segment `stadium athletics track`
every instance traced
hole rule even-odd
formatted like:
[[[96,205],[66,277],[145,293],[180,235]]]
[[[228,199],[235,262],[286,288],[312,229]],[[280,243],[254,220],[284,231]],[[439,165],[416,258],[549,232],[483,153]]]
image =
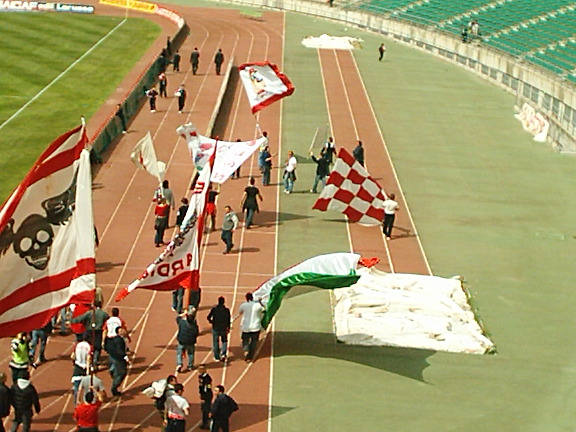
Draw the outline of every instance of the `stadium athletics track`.
[[[113,153],[101,168],[95,181],[94,203],[96,214],[96,223],[101,232],[101,245],[98,252],[99,284],[104,290],[108,308],[117,289],[132,280],[157,253],[150,246],[151,205],[148,199],[155,185],[153,179],[134,171],[127,157],[133,145],[144,133],[147,127],[151,129],[160,159],[169,162],[168,177],[177,196],[190,182],[186,152],[182,143],[171,148],[163,143],[177,143],[174,128],[183,122],[175,111],[175,100],[159,100],[159,111],[152,115],[145,106],[130,128],[131,133],[119,142]],[[124,395],[120,401],[111,401],[104,407],[101,418],[103,430],[146,430],[157,426],[158,421],[149,401],[138,392],[150,383],[172,372],[174,335],[170,327],[160,328],[172,317],[167,293],[136,292],[120,305],[123,316],[134,329],[132,348],[137,354],[123,387]],[[252,59],[267,58],[281,65],[282,59],[273,57],[281,52],[281,33],[275,30],[272,35],[255,35],[243,19],[242,26],[230,26],[230,18],[238,12],[230,11],[226,15],[227,30],[235,33],[233,38],[226,38],[221,25],[216,31],[208,26],[210,22],[195,14],[202,24],[188,21],[195,31],[182,48],[183,67],[176,83],[175,74],[169,73],[169,88],[173,91],[179,82],[192,83],[188,88],[191,113],[186,116],[195,122],[200,131],[207,123],[218,86],[209,82],[212,63],[206,60],[206,55],[222,45],[227,56],[235,55],[235,64]],[[214,303],[216,295],[232,295],[232,310],[241,301],[244,290],[252,289],[275,272],[275,262],[265,265],[265,258],[272,256],[266,252],[275,247],[276,222],[269,217],[276,212],[277,188],[263,188],[265,212],[257,217],[258,229],[236,233],[240,253],[222,258],[217,233],[206,236],[203,249],[202,280],[205,305]],[[230,366],[210,368],[216,382],[221,369],[221,382],[232,387],[232,394],[242,403],[242,414],[232,421],[236,430],[262,430],[268,417],[268,395],[258,396],[257,392],[268,388],[261,384],[268,381],[267,358],[270,352],[270,337],[261,350],[261,360],[249,368],[238,362],[232,362]],[[62,374],[62,389],[43,394],[44,412],[34,420],[38,431],[46,424],[48,430],[70,430],[72,404],[69,393],[64,393],[68,386],[69,372],[67,367],[59,367],[69,352],[69,345],[60,360],[43,365],[32,377],[40,389],[46,388],[42,382],[49,373],[52,384],[58,373]],[[241,89],[237,87],[229,124],[223,139],[246,138],[254,134],[254,121],[248,113]],[[349,141],[348,132],[362,130],[365,137],[375,123],[365,126],[350,105],[349,117],[331,121],[339,126],[334,129],[336,140]],[[352,245],[363,245],[355,250],[366,256],[380,255],[383,242],[368,245],[373,238],[366,228],[351,225],[350,230]],[[354,77],[348,84],[332,76],[327,76],[326,95],[359,94],[360,78],[355,70],[347,70],[346,74]],[[280,137],[279,120],[280,103],[261,113],[260,124],[273,137]],[[198,45],[203,55],[198,79],[191,81],[185,52]],[[220,203],[239,200],[245,182],[234,181],[223,186]],[[196,363],[210,360],[209,337],[205,333],[198,343]],[[283,14],[268,13],[263,21],[278,21],[267,29],[281,28]],[[324,73],[335,72],[343,76],[339,62],[337,67],[323,67]],[[386,261],[392,271],[399,261],[390,254]],[[397,221],[413,233],[409,219],[405,216]],[[243,174],[253,172],[256,164],[252,159],[250,166],[242,166]],[[233,347],[239,344],[237,331],[232,333],[230,342]],[[194,374],[184,375],[185,383],[193,382]],[[67,345],[56,337],[51,339],[51,344]],[[256,51],[261,45],[262,39],[266,40],[264,53]],[[238,359],[242,355],[237,348],[232,348],[233,355]],[[200,325],[205,317],[205,308],[201,308]],[[195,395],[192,391],[186,394],[192,402]],[[382,144],[376,139],[371,139],[372,146]],[[199,413],[193,406],[191,419]],[[151,343],[164,341],[150,350]],[[251,252],[257,254],[256,260],[250,258]],[[340,102],[327,100],[329,106]],[[344,85],[344,91],[333,86]],[[92,118],[89,127],[97,122]],[[163,112],[168,102],[168,112]]]
[[[275,25],[267,27],[256,21],[247,21],[234,11],[194,10],[193,14],[182,13],[193,29],[182,49],[182,73],[168,73],[169,95],[184,81],[189,93],[185,114],[177,114],[175,98],[158,99],[158,113],[150,114],[145,106],[130,127],[130,133],[121,140],[100,170],[95,180],[94,201],[96,223],[101,232],[101,243],[98,253],[98,283],[104,290],[108,309],[116,290],[133,280],[158,253],[152,243],[153,225],[151,197],[156,186],[153,179],[135,170],[129,159],[129,151],[149,128],[153,134],[159,159],[169,163],[167,176],[177,197],[185,195],[191,180],[191,165],[185,143],[175,134],[175,127],[191,119],[201,132],[207,127],[223,79],[213,73],[212,55],[221,46],[227,57],[247,61],[253,56],[257,58],[267,57],[281,65],[283,14],[274,14],[267,20]],[[270,343],[264,343],[260,352],[261,360],[246,366],[242,360],[237,325],[230,336],[232,362],[228,367],[210,360],[211,339],[205,318],[210,305],[215,304],[217,295],[226,295],[229,305],[235,309],[246,291],[252,289],[274,273],[274,255],[269,252],[275,248],[275,220],[267,220],[259,228],[249,232],[237,231],[235,240],[240,252],[224,257],[221,253],[222,248],[217,232],[205,237],[203,249],[202,284],[205,290],[198,319],[202,332],[197,347],[195,363],[206,362],[215,382],[224,384],[241,403],[243,415],[233,420],[233,428],[241,430],[263,430],[267,428]],[[101,416],[101,430],[157,430],[160,422],[149,400],[139,393],[151,382],[164,377],[175,370],[174,315],[170,309],[171,293],[135,292],[120,304],[123,317],[134,330],[131,347],[137,353],[124,383],[122,401],[111,401],[103,410]],[[72,407],[68,390],[71,370],[67,358],[70,346],[69,340],[53,337],[47,350],[48,358],[55,346],[65,347],[59,359],[44,365],[34,373],[33,379],[41,393],[44,409],[35,419],[35,430],[70,430],[73,423],[71,416]],[[238,101],[227,132],[235,137],[252,138],[254,134],[254,121],[245,100]],[[194,372],[179,376],[189,386],[186,395],[193,404],[189,421],[189,430],[194,430],[199,411]],[[279,103],[260,117],[260,122],[270,133],[272,146],[279,133]],[[237,210],[245,182],[238,179],[232,187],[223,188],[219,208],[228,199]],[[198,46],[203,54],[198,75],[192,78],[187,57],[194,46]],[[275,209],[275,187],[264,192],[265,205]],[[256,260],[250,256],[260,251]],[[249,169],[246,164],[243,179]]]

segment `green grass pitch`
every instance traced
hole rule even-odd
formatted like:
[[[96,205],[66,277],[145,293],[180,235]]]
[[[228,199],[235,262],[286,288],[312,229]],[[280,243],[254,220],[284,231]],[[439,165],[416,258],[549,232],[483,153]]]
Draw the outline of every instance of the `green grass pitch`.
[[[2,63],[0,70],[0,175],[0,200],[4,201],[30,168],[45,147],[59,135],[79,124],[81,114],[88,120],[105,101],[160,33],[159,26],[145,19],[100,16],[48,13],[0,13],[0,29],[2,36],[0,47],[0,56]]]

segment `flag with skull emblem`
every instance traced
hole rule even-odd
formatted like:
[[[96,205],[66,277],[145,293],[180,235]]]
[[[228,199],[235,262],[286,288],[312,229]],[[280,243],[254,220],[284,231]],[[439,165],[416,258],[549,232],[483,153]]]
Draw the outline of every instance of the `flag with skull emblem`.
[[[88,141],[83,125],[62,135],[47,148],[24,179],[0,209],[0,271],[3,275],[3,282],[0,286],[0,337],[12,335],[20,331],[30,331],[44,325],[62,306],[81,301],[92,301],[95,284],[94,229],[92,210],[91,175],[89,152],[84,148]]]

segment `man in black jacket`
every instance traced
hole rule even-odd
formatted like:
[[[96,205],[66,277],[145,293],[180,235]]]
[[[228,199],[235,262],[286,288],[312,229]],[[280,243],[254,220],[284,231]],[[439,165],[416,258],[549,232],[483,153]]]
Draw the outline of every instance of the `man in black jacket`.
[[[194,370],[194,364],[195,346],[199,332],[198,326],[196,320],[196,310],[192,307],[190,311],[181,314],[177,316],[176,321],[178,325],[177,342],[178,342],[177,351],[177,373],[184,372],[182,368],[183,364],[183,355],[186,351],[188,358],[188,365],[187,370]]]
[[[212,425],[211,432],[216,432],[220,431],[225,432],[229,432],[229,419],[233,412],[238,411],[238,406],[234,399],[225,393],[225,388],[221,385],[217,385],[215,389],[216,398],[212,405],[211,411]]]
[[[5,384],[6,378],[6,374],[2,372],[0,375],[0,432],[5,432],[4,428],[3,423],[4,418],[8,416],[10,412],[11,402],[11,397],[10,390]]]
[[[209,418],[211,407],[211,402],[213,397],[212,386],[212,380],[211,376],[207,373],[206,366],[202,364],[198,366],[198,372],[199,392],[201,403],[202,422],[199,429],[209,430]]]
[[[316,174],[313,186],[310,192],[317,193],[318,183],[322,183],[322,187],[324,188],[326,183],[326,178],[330,173],[330,162],[323,148],[320,158],[316,158],[312,151],[310,154],[312,159],[317,165]]]
[[[11,403],[15,410],[15,415],[11,429],[11,432],[16,432],[20,424],[23,424],[23,432],[29,432],[33,414],[33,406],[37,414],[40,413],[41,408],[37,392],[35,388],[31,383],[29,379],[29,373],[27,370],[13,385],[10,391],[11,395]]]
[[[214,359],[217,361],[221,361],[225,362],[227,358],[227,341],[230,328],[231,317],[230,316],[230,310],[225,305],[225,298],[221,296],[218,299],[218,305],[212,308],[207,318],[212,325],[213,349]],[[219,344],[221,340],[222,345]]]
[[[118,388],[127,374],[127,367],[129,363],[129,359],[127,353],[125,341],[126,331],[124,327],[119,326],[116,331],[117,335],[114,337],[108,339],[107,344],[108,353],[111,361],[110,370],[110,374],[113,379],[111,389],[113,396],[120,396],[121,393]]]

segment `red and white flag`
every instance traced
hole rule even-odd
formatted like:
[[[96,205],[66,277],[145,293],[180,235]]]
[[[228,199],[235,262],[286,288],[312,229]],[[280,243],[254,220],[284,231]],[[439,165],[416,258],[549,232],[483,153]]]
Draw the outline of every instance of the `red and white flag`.
[[[383,203],[386,199],[386,195],[380,185],[369,174],[345,149],[340,149],[339,153],[329,177],[326,186],[322,191],[313,208],[321,211],[334,210],[343,213],[352,221],[367,225],[378,225],[382,223],[384,216]]]
[[[217,140],[198,134],[192,122],[177,127],[177,131],[180,136],[187,140],[189,150],[194,163],[198,171],[201,171],[217,148],[213,167],[212,168],[210,181],[217,183],[223,183],[254,153],[260,148],[267,139],[266,137],[261,137],[255,140],[230,142]]]
[[[132,162],[140,169],[142,169],[158,179],[161,184],[163,180],[166,168],[166,164],[164,162],[158,161],[156,155],[151,135],[149,130],[145,137],[140,140],[135,146],[130,155]]]
[[[204,212],[210,180],[211,167],[209,162],[202,170],[196,182],[190,201],[188,211],[185,217],[179,233],[166,247],[159,257],[150,264],[138,279],[122,289],[117,295],[115,300],[120,301],[137,288],[141,288],[162,291],[171,291],[176,289],[180,286],[198,288],[199,280],[200,255],[199,251],[202,237],[204,222]]]
[[[92,183],[89,153],[85,148],[88,140],[84,127],[81,126],[62,135],[46,149],[24,179],[0,209],[0,268],[3,278],[0,288],[0,337],[13,335],[20,331],[29,331],[42,327],[62,307],[71,303],[92,301],[95,287],[94,228],[92,209]]]
[[[239,74],[251,107],[253,114],[276,101],[292,94],[295,89],[287,76],[280,72],[277,66],[267,61],[261,62],[247,63],[239,66]]]

